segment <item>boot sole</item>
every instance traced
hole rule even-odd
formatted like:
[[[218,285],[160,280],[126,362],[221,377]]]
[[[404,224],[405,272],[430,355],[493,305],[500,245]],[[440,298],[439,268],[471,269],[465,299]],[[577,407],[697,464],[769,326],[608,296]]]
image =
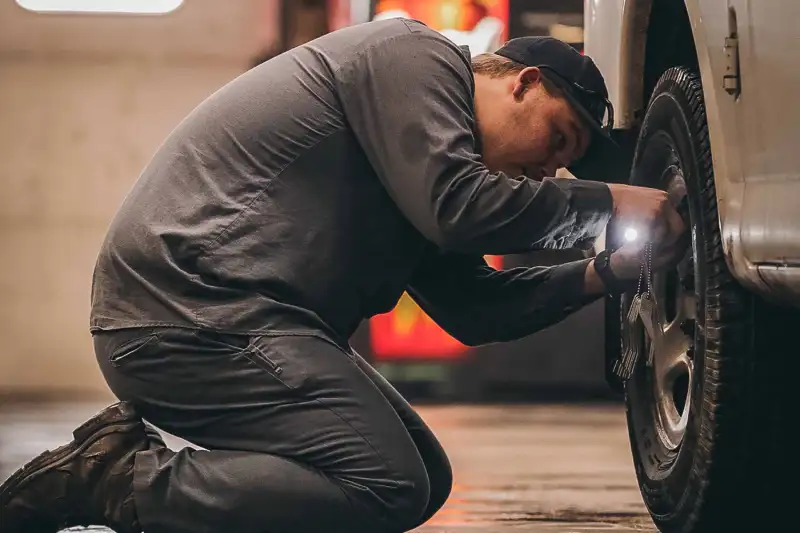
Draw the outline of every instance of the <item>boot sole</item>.
[[[77,428],[73,432],[74,441],[51,451],[45,451],[22,467],[0,486],[0,512],[6,507],[15,493],[43,473],[58,467],[71,460],[103,436],[116,432],[126,432],[144,425],[142,420],[131,405],[124,402],[120,402],[105,409]]]

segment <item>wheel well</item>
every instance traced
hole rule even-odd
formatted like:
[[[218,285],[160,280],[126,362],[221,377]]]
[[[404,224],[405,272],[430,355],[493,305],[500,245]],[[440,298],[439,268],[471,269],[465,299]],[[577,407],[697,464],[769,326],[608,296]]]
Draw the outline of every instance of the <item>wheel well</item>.
[[[698,70],[698,62],[693,35],[688,14],[684,2],[672,0],[653,0],[646,34],[645,57],[643,80],[642,109],[638,111],[637,122],[641,120],[657,81],[666,70],[675,66],[685,66]]]
[[[671,67],[683,66],[699,70],[696,50],[689,17],[684,0],[639,0],[632,3],[630,16],[628,21],[633,29],[628,45],[627,60],[623,59],[623,67],[632,76],[626,80],[628,88],[625,96],[633,106],[633,127],[615,129],[612,133],[621,150],[615,155],[613,161],[605,162],[606,175],[598,176],[597,181],[626,183],[633,160],[639,129],[653,91],[662,74]],[[644,40],[644,55],[639,51]]]

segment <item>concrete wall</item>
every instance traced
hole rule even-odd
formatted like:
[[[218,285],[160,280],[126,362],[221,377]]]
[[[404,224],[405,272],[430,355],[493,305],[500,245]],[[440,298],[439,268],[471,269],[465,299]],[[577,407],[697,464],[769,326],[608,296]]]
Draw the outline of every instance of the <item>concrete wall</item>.
[[[0,3],[0,394],[107,394],[94,359],[87,325],[91,275],[96,253],[110,219],[140,171],[165,136],[202,99],[247,68],[253,56],[278,39],[277,0],[190,0],[168,16],[121,16],[45,15],[29,13],[10,1]]]

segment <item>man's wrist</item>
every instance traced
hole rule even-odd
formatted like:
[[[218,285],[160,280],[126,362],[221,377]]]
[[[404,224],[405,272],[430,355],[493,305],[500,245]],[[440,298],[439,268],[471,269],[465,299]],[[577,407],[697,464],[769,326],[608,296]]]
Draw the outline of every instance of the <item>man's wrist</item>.
[[[623,282],[615,269],[612,269],[612,252],[608,250],[603,250],[594,258],[594,267],[597,274],[605,286],[606,292],[615,293],[625,292]]]
[[[599,254],[588,265],[584,276],[585,290],[587,295],[603,294],[616,294],[628,291],[635,288],[636,280],[630,278],[624,270],[621,274],[617,269],[618,264],[615,260],[614,254],[610,252],[610,256],[603,257]],[[597,271],[602,268],[606,271],[604,275]],[[597,264],[598,258],[602,264]]]
[[[587,266],[584,277],[584,291],[587,296],[593,296],[605,294],[607,291],[605,285],[595,269],[595,260],[593,259]]]

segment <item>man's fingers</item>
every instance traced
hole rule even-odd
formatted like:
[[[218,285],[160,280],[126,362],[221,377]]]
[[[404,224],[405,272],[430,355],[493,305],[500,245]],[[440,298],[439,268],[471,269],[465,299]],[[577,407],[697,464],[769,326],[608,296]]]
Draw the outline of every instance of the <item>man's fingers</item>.
[[[651,226],[651,241],[657,248],[665,250],[679,244],[681,240],[686,233],[686,228],[682,218],[674,209],[668,207],[653,220]]]
[[[639,238],[653,243],[657,245],[673,245],[685,231],[685,223],[671,202],[667,192],[650,188],[630,186],[611,187],[612,191],[612,197],[614,197],[615,215],[616,219],[624,224],[625,229],[632,228],[638,233]]]
[[[650,222],[650,233],[651,237],[647,240],[656,243],[664,242],[669,234],[670,230],[668,222],[662,217],[659,216]]]
[[[657,251],[653,263],[653,270],[660,270],[675,267],[685,256],[690,248],[691,240],[688,233],[682,233],[679,237],[677,241],[671,245],[664,247],[660,247]]]

